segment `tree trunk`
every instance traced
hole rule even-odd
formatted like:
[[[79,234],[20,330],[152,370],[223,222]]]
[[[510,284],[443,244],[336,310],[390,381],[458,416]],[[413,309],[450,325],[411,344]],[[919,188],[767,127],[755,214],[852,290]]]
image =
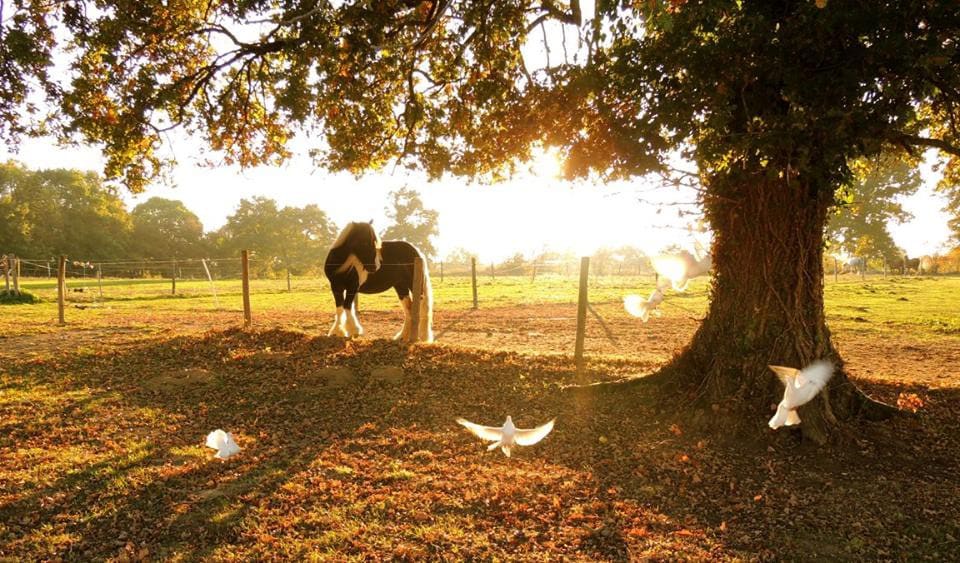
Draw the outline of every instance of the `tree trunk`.
[[[847,378],[825,322],[823,298],[823,232],[832,194],[797,178],[772,176],[765,170],[751,173],[739,171],[712,178],[705,200],[705,211],[715,234],[713,246],[713,279],[709,312],[686,350],[676,360],[673,369],[665,370],[664,377],[695,391],[697,399],[747,416],[749,420],[764,424],[783,395],[782,383],[766,366],[772,364],[800,367],[820,358],[831,359],[839,369],[822,394],[799,410],[804,436],[823,444],[840,422],[857,416],[882,417],[891,409],[868,398]]]

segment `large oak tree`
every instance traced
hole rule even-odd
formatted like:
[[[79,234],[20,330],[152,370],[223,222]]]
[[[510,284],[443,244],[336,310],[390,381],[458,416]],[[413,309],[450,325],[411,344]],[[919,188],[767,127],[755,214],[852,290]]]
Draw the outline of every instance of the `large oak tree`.
[[[954,0],[670,0],[597,0],[594,17],[585,18],[578,0],[288,0],[284,1],[16,0],[0,46],[0,133],[9,137],[39,127],[102,144],[109,159],[106,173],[137,190],[154,177],[162,163],[157,150],[166,129],[181,128],[242,165],[269,163],[288,157],[287,142],[296,132],[316,133],[316,158],[329,169],[361,172],[398,158],[431,174],[496,175],[507,173],[539,143],[560,148],[568,177],[593,175],[600,180],[666,170],[678,152],[697,165],[705,214],[715,234],[712,298],[707,318],[669,373],[674,381],[703,391],[704,399],[755,410],[770,403],[778,384],[764,366],[770,362],[799,365],[819,357],[837,357],[824,320],[822,254],[824,225],[836,190],[850,178],[850,162],[894,149],[915,153],[931,146],[954,158],[960,155],[960,13]],[[839,420],[878,411],[842,374],[802,413],[805,433],[822,440]],[[48,71],[63,36],[75,42],[67,80]],[[33,97],[45,96],[59,112],[39,123],[22,110]],[[542,40],[550,47],[546,64],[526,64],[523,46]]]

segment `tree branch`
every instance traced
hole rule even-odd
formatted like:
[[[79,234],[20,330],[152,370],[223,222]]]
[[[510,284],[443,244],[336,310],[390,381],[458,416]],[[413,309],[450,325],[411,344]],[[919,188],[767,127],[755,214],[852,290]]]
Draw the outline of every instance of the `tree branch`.
[[[288,26],[310,17],[320,11],[323,6],[318,5],[302,14],[285,19],[277,20],[276,17],[284,14],[277,14],[273,17],[256,20],[251,20],[246,23],[253,24],[264,24],[269,23],[274,24],[277,26]]]
[[[557,7],[553,0],[542,0],[541,8],[547,12],[552,17],[562,22],[578,26],[582,25],[582,13],[579,0],[570,0],[571,13],[567,13]]]
[[[414,51],[418,51],[426,42],[430,37],[452,2],[452,0],[443,0],[443,3],[435,10],[435,14],[428,24],[427,28],[422,33],[413,46]]]
[[[923,137],[904,133],[898,133],[894,135],[893,140],[901,144],[912,146],[922,146],[936,148],[942,151],[956,156],[960,156],[960,147],[939,139]]]

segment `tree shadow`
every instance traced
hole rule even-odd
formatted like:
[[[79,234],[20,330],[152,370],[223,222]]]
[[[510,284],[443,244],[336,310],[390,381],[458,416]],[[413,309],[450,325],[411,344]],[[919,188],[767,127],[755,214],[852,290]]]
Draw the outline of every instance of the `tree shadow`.
[[[950,532],[950,522],[924,524],[924,509],[950,516],[960,492],[947,486],[960,446],[949,430],[960,417],[958,389],[926,392],[930,415],[882,424],[864,423],[863,430],[887,435],[890,447],[869,443],[841,452],[804,447],[793,432],[759,432],[753,442],[734,441],[723,433],[694,430],[693,418],[711,413],[665,412],[656,387],[636,385],[627,393],[571,393],[563,389],[577,379],[571,365],[555,358],[433,345],[408,347],[386,340],[342,340],[281,330],[247,331],[232,329],[195,337],[180,337],[108,355],[87,354],[64,359],[55,365],[15,366],[12,386],[62,394],[62,402],[41,407],[47,417],[31,425],[20,419],[7,424],[17,438],[0,445],[20,456],[15,444],[88,449],[92,457],[39,466],[55,477],[0,504],[7,542],[0,555],[89,559],[139,555],[205,560],[225,549],[249,550],[251,558],[271,555],[272,546],[300,535],[329,533],[335,524],[296,523],[296,514],[352,510],[349,518],[364,525],[355,541],[345,536],[332,548],[362,558],[404,543],[426,545],[425,557],[443,557],[459,546],[465,556],[492,557],[504,554],[616,560],[646,557],[703,558],[761,554],[772,545],[786,546],[780,555],[809,556],[811,532],[822,528],[820,557],[857,557],[878,553],[858,550],[877,546],[899,554],[904,547],[888,531],[912,525],[920,537]],[[558,417],[556,430],[538,446],[520,449],[512,460],[488,451],[452,421],[458,415],[485,424],[499,424],[508,413],[523,427]],[[202,445],[205,434],[217,427],[236,433],[243,451],[235,458],[220,463]],[[330,386],[322,374],[327,367],[349,368],[354,379],[344,386]],[[375,366],[401,366],[406,374],[398,384],[375,379]],[[871,391],[885,397],[898,395],[900,386],[871,384]],[[479,526],[482,542],[449,530]],[[895,496],[869,488],[880,474]],[[273,556],[298,557],[308,553],[277,551]],[[179,375],[199,370],[209,375],[200,378]],[[272,539],[260,533],[273,525]],[[769,415],[758,412],[760,428]]]

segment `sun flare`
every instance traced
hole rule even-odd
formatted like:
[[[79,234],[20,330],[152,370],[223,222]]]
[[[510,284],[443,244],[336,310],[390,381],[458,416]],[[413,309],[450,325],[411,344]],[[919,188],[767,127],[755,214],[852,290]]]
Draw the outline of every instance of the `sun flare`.
[[[562,173],[562,163],[560,158],[558,149],[554,147],[535,149],[529,162],[530,173],[538,178],[547,179],[556,179],[560,177]]]

